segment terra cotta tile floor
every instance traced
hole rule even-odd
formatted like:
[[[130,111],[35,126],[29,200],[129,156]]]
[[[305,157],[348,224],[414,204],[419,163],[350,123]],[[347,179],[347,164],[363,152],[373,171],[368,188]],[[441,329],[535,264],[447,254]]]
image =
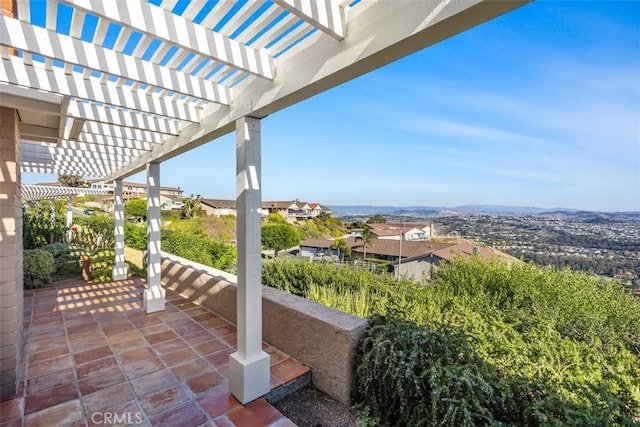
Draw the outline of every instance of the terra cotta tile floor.
[[[243,406],[228,391],[228,355],[236,349],[236,330],[233,324],[171,291],[167,291],[165,312],[145,314],[141,308],[144,283],[138,279],[90,285],[82,281],[66,281],[53,288],[24,292],[25,342],[20,389],[15,396],[0,403],[0,427],[17,426],[44,426],[145,425],[179,427],[201,426],[291,426],[295,425],[262,398]],[[264,348],[271,356],[271,386],[276,388],[308,373],[310,369],[265,343]]]

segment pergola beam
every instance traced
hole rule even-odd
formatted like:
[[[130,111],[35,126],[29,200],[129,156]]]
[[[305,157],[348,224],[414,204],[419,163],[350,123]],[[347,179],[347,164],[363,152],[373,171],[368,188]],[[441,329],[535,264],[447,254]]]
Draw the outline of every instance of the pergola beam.
[[[285,9],[339,41],[344,39],[346,32],[346,24],[343,8],[337,0],[273,0],[275,4]]]
[[[142,0],[129,0],[125,2],[113,2],[105,3],[101,0],[62,0],[66,4],[137,31],[192,52],[266,79],[273,79],[275,75],[273,60],[266,51],[253,49],[219,33],[215,33],[180,16],[174,15],[169,11]]]
[[[154,116],[130,111],[126,111],[118,108],[99,105],[92,103],[74,101],[70,103],[67,112],[69,117],[89,120],[91,121],[133,128],[144,129],[154,132],[176,135],[180,133],[178,122],[158,116]]]

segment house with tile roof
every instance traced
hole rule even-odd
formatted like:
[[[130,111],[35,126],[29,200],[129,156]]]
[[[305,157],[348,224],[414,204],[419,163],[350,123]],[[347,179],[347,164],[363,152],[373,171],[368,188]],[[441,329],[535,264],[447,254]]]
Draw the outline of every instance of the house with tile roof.
[[[491,248],[470,243],[466,241],[452,242],[435,242],[424,240],[405,241],[379,238],[366,247],[366,259],[374,259],[388,262],[388,270],[391,274],[403,276],[419,281],[430,279],[432,268],[443,262],[451,261],[457,257],[470,258],[474,256],[478,256],[487,261],[497,257],[511,259],[507,255]],[[300,243],[299,255],[303,257],[338,259],[338,250],[333,248],[334,240],[328,239],[307,239]],[[362,238],[358,236],[349,236],[345,238],[347,246],[351,248],[352,254],[357,258],[364,259],[365,249]]]

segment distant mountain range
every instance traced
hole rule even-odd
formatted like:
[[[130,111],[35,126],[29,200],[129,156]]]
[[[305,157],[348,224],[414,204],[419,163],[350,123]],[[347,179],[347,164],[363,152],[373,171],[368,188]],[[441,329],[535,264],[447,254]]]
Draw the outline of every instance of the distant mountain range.
[[[464,205],[452,207],[406,206],[408,207],[390,206],[356,205],[328,205],[335,216],[369,216],[377,214],[388,216],[398,216],[418,218],[429,218],[445,216],[484,215],[507,216],[541,216],[560,219],[574,219],[586,221],[611,220],[625,220],[640,221],[640,212],[598,212],[559,207],[547,209],[534,207],[520,206],[485,205]]]

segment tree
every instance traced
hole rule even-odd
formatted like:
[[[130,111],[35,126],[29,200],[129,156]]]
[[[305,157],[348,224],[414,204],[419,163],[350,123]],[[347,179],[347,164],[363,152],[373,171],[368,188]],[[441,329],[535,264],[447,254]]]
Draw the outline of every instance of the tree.
[[[277,257],[278,251],[294,247],[300,243],[300,236],[294,227],[288,224],[274,223],[268,223],[263,226],[261,232],[261,238],[262,246],[266,249],[270,249],[274,250],[274,257]]]
[[[62,186],[69,187],[81,187],[84,182],[84,180],[82,176],[72,175],[66,175],[62,174],[58,176],[58,181]]]
[[[191,196],[187,198],[183,199],[182,218],[189,219],[195,217],[201,209],[201,200],[203,198],[199,195],[194,196],[192,193]]]
[[[128,201],[124,205],[124,212],[126,217],[133,217],[142,218],[146,220],[147,212],[147,201],[144,199],[136,199]]]
[[[355,238],[358,239],[362,239],[363,243],[363,260],[366,259],[366,252],[367,246],[372,246],[372,245],[377,239],[377,238],[373,233],[370,228],[366,227],[359,233],[361,234]]]
[[[331,246],[332,249],[336,249],[338,252],[338,260],[342,260],[343,256],[349,256],[351,252],[351,248],[346,244],[346,240],[343,238],[336,238]]]
[[[372,224],[381,223],[383,224],[387,222],[386,218],[382,215],[378,214],[374,214],[376,215],[371,216],[367,222],[367,224]]]

